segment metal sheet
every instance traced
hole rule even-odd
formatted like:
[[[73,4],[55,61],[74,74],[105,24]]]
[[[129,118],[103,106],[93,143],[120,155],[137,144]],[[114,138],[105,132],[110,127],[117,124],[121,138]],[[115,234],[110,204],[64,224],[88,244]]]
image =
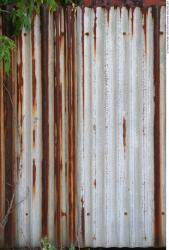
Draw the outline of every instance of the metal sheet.
[[[160,15],[160,70],[156,66],[158,62],[154,54],[157,53],[154,40],[159,38],[155,31],[157,23],[154,12],[158,12],[154,8],[144,9],[137,8],[133,9],[121,8],[98,8],[79,8],[77,15],[77,38],[78,72],[78,153],[77,157],[78,173],[78,194],[80,221],[81,242],[82,246],[103,247],[149,247],[155,245],[165,245],[165,193],[164,189],[165,153],[164,133],[165,129],[165,95],[164,62],[165,46],[164,41],[165,33],[165,8],[161,8]],[[156,153],[160,154],[160,161],[154,164]],[[160,74],[160,81],[157,80],[156,72]],[[156,78],[158,84],[153,84]],[[158,94],[158,86],[161,87]]]
[[[60,247],[74,244],[83,247],[134,247],[165,246],[165,7],[136,7],[130,6],[100,7],[96,5],[92,8],[81,6],[75,11],[71,7],[59,8],[57,12],[50,14],[45,6],[42,7],[40,16],[34,16],[30,32],[23,31],[17,42],[17,49],[12,55],[12,69],[9,76],[5,76],[2,64],[0,71],[1,88],[0,107],[0,222],[4,219],[13,197],[12,209],[5,228],[0,225],[0,246],[37,247],[42,237],[48,235],[50,241]],[[4,19],[3,31],[10,32],[4,28],[9,26]]]

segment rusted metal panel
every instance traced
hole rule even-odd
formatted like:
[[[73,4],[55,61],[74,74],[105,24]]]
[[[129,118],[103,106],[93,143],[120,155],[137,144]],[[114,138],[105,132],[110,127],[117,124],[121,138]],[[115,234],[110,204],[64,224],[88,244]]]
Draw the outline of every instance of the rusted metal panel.
[[[103,0],[85,0],[82,2],[82,6],[89,7],[105,7],[110,8],[112,6],[116,7],[118,6],[120,7],[125,6],[130,8],[133,7],[142,7],[159,6],[164,6],[166,5],[166,1],[164,0]]]
[[[59,7],[55,13],[51,14],[45,5],[41,8],[40,16],[34,15],[30,32],[23,31],[17,41],[17,49],[12,55],[12,69],[9,77],[5,76],[2,65],[0,71],[0,80],[5,83],[6,78],[9,85],[1,86],[0,109],[0,217],[2,221],[9,205],[5,200],[11,200],[13,193],[16,192],[12,212],[5,228],[0,227],[0,246],[37,247],[42,236],[48,235],[50,241],[58,247],[68,246],[72,244],[82,247],[134,247],[165,246],[165,9],[163,1],[136,1],[118,1],[118,4],[104,1],[104,7],[97,1],[88,8],[86,2],[75,10],[70,6],[65,8]],[[6,186],[7,182],[11,182],[13,186]]]
[[[139,8],[132,8],[120,7],[107,9],[98,7],[94,8],[78,8],[77,17],[77,31],[78,79],[78,164],[79,171],[78,180],[78,199],[79,205],[78,212],[80,219],[79,231],[82,246],[103,247],[134,247],[165,246],[165,214],[164,197],[165,147],[164,139],[165,109],[165,99],[164,94],[165,84],[163,63],[165,50],[164,33],[165,7]]]

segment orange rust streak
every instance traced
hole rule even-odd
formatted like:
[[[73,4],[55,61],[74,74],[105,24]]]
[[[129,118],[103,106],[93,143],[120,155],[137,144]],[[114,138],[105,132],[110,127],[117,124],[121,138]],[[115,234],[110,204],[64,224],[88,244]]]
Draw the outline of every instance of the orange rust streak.
[[[69,125],[68,132],[68,140],[69,156],[68,154],[69,160],[68,171],[69,197],[69,237],[70,243],[74,244],[76,239],[76,235],[75,228],[76,223],[75,219],[76,213],[76,208],[75,193],[76,189],[75,185],[76,181],[75,180],[76,175],[75,170],[76,172],[75,151],[75,83],[75,50],[74,45],[75,47],[74,28],[74,13],[72,13],[71,8],[68,8],[68,21],[67,28],[68,40],[67,38],[68,44],[68,97],[68,127]]]
[[[36,189],[36,168],[35,159],[33,159],[33,178],[32,176],[33,180],[33,197],[35,197]]]
[[[147,21],[146,23],[147,19],[147,13],[148,9],[144,8],[143,10],[142,8],[142,13],[144,17],[144,23],[143,28],[144,32],[144,36],[145,42],[144,40],[145,44],[145,54],[147,51]]]
[[[59,21],[61,18],[61,10],[59,9],[54,15],[54,27],[55,33],[54,37],[55,43],[55,67],[54,65],[55,73],[54,94],[54,122],[55,126],[54,127],[55,131],[54,146],[55,144],[54,150],[55,172],[56,194],[56,209],[55,213],[56,219],[55,218],[56,224],[56,235],[57,247],[60,248],[61,246],[61,181],[62,159],[62,84],[60,81],[60,49],[62,45],[62,40],[63,38],[59,31]]]
[[[33,14],[32,27],[31,37],[32,45],[32,100],[33,110],[33,114],[36,110],[37,105],[36,96],[36,79],[35,64],[35,49],[34,45],[35,41],[34,34],[35,36],[34,32],[35,34],[34,27],[35,26],[34,23],[35,17]]]

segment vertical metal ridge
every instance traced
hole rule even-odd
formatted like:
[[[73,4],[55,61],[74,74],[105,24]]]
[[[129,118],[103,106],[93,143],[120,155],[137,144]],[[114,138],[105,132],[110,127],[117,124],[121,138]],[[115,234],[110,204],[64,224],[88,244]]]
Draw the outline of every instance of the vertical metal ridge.
[[[161,210],[161,215],[162,229],[161,233],[162,235],[161,246],[165,246],[166,244],[166,95],[165,97],[166,91],[166,72],[165,74],[166,66],[166,10],[164,6],[160,8],[160,63],[160,114],[160,135],[161,159]]]
[[[11,176],[16,186],[16,219],[10,220],[13,229],[9,228],[10,245],[21,247],[28,245],[35,248],[39,243],[39,239],[47,235],[50,242],[61,248],[73,244],[83,247],[140,247],[165,246],[165,99],[165,47],[165,7],[132,7],[120,6],[103,8],[96,5],[91,8],[83,6],[77,8],[77,15],[72,7],[60,7],[52,15],[45,4],[41,9],[39,17],[34,15],[30,32],[23,31],[18,39],[16,52],[12,53],[12,69],[8,78],[13,103],[18,102],[7,121],[12,121],[10,136],[3,132],[7,129],[5,123],[6,101],[10,103],[3,87],[0,99],[0,184],[1,191],[0,196],[0,219],[5,213],[5,186],[2,182]],[[11,173],[8,175],[5,161],[7,142],[10,137],[12,160],[17,157],[17,170],[14,162]],[[0,246],[5,247],[4,231],[0,229]],[[1,66],[0,73],[1,82],[6,77]],[[160,152],[159,158],[154,154]],[[8,234],[6,230],[6,242]]]
[[[92,247],[96,247],[96,220],[97,222],[96,215],[96,188],[98,184],[97,185],[96,174],[97,170],[96,169],[96,107],[95,103],[96,99],[96,87],[97,81],[96,76],[97,78],[96,69],[96,59],[97,61],[96,54],[96,50],[97,24],[97,15],[96,8],[93,8],[91,14],[91,24],[92,28],[91,35],[91,91],[91,129],[91,137],[92,135],[91,143],[92,147],[91,145],[92,158],[90,154],[91,161],[90,168],[90,170],[91,178],[89,179],[91,183],[91,200],[92,204],[91,209],[91,243]],[[85,137],[88,136],[86,132]],[[88,182],[86,181],[85,185]]]
[[[57,246],[61,248],[61,182],[62,162],[62,88],[60,80],[60,32],[59,28],[60,23],[59,23],[61,12],[60,14],[60,10],[58,10],[55,14],[54,18],[55,38],[55,72],[54,93],[54,121],[55,127],[54,125],[55,143],[54,141],[55,147],[54,153],[55,157],[54,162],[55,162],[55,166],[56,198],[56,214],[55,218],[56,222],[56,238]]]
[[[31,177],[31,200],[30,215],[31,213],[30,220],[30,226],[31,236],[30,236],[32,244],[34,247],[38,245],[38,240],[41,236],[41,177],[41,165],[42,155],[41,134],[42,130],[41,121],[41,113],[42,115],[41,108],[41,74],[40,76],[41,68],[41,49],[39,45],[41,40],[40,37],[40,17],[36,15],[33,18],[31,30],[31,41],[32,63],[32,78],[31,83],[32,87],[31,100],[32,98],[31,117],[31,162],[32,166]]]
[[[154,8],[153,6],[154,29],[154,92],[154,102],[155,106],[154,115],[154,178],[154,196],[155,208],[154,212],[155,220],[154,224],[155,236],[155,244],[156,246],[160,246],[162,238],[161,231],[162,227],[161,222],[161,157],[160,136],[160,58],[159,54],[160,50],[159,44],[160,30],[160,8],[159,6],[155,6]]]
[[[48,39],[49,35],[48,33],[49,25],[49,10],[46,4],[41,7],[40,18],[41,16],[41,55],[43,55],[41,59],[42,69],[41,67],[42,76],[41,74],[42,80],[42,236],[44,236],[48,235],[48,211],[49,183],[49,85],[48,66],[48,62],[49,58],[48,55],[49,43]]]
[[[57,224],[55,220],[55,172],[54,151],[54,101],[54,58],[55,60],[54,51],[54,21],[53,23],[54,14],[50,12],[49,21],[49,53],[48,66],[49,86],[49,196],[48,201],[49,199],[48,216],[48,228],[49,228],[48,232],[48,236],[49,240],[53,243],[56,243],[55,238],[55,229],[57,225]]]
[[[73,244],[75,243],[76,237],[76,220],[75,222],[76,216],[76,182],[75,178],[76,174],[75,171],[76,171],[75,148],[76,148],[75,141],[75,104],[76,100],[75,91],[76,86],[75,79],[75,44],[74,21],[74,11],[69,6],[67,9],[67,43],[68,55],[67,59],[68,59],[67,65],[68,69],[67,73],[68,75],[68,151],[68,182],[69,184],[68,189],[69,211],[69,242]]]

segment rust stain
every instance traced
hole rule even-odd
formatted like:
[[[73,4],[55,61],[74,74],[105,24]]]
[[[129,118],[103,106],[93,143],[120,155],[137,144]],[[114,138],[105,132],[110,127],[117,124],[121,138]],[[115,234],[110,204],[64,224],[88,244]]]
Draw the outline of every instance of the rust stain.
[[[101,7],[111,6],[120,7],[124,6],[129,7],[144,7],[144,6],[148,7],[157,5],[160,6],[164,6],[166,5],[166,1],[164,0],[124,0],[109,0],[105,1],[101,0],[97,0],[97,2],[93,0],[83,0],[82,3],[83,6],[92,7],[96,7],[94,6]]]
[[[86,32],[85,35],[88,36],[89,36],[89,32]]]
[[[96,189],[96,178],[93,183],[93,184]]]
[[[161,164],[160,160],[161,160],[160,138],[160,53],[159,41],[160,33],[160,7],[157,6],[152,8],[152,13],[154,21],[154,86],[155,90],[154,101],[155,105],[154,118],[154,189],[155,211],[155,226],[154,230],[155,236],[155,244],[156,246],[160,246],[162,241],[162,232],[161,211],[161,181],[160,183],[161,177]]]
[[[34,128],[33,130],[33,147],[35,147],[36,139],[36,132]]]
[[[96,35],[97,21],[96,8],[95,6],[94,8],[94,12],[95,16],[94,21],[94,26],[93,30],[94,34],[94,54],[96,58]]]
[[[33,178],[32,176],[33,180],[33,199],[35,197],[36,189],[36,168],[35,159],[33,159]]]
[[[132,16],[131,20],[132,26],[132,34],[133,36],[134,26],[134,8],[132,8],[131,12],[132,10]]]
[[[41,59],[41,64],[42,92],[42,195],[42,237],[47,236],[48,234],[48,202],[49,182],[49,95],[49,90],[48,69],[48,61],[49,57],[48,52],[49,41],[48,40],[49,18],[49,11],[48,6],[44,4],[42,6],[40,10],[41,28],[41,54],[43,55]]]
[[[19,120],[20,126],[22,129],[23,121],[23,113],[22,109],[23,99],[23,78],[22,71],[23,67],[22,56],[22,39],[21,34],[18,38],[18,47],[20,51],[20,62],[17,66],[18,79],[17,88],[17,93],[18,99],[17,106],[18,104],[17,110],[20,114]]]
[[[62,217],[66,217],[67,216],[66,212],[61,211],[61,215]]]
[[[147,53],[147,21],[146,23],[147,19],[147,13],[148,9],[146,8],[142,8],[142,12],[144,21],[143,28],[144,32],[145,46],[145,53]]]
[[[85,211],[83,206],[81,209],[81,227],[82,239],[84,245],[85,243]]]
[[[125,154],[126,142],[126,120],[124,116],[123,119],[123,140],[124,152]]]
[[[75,218],[76,220],[76,201],[75,197],[76,191],[76,166],[75,133],[75,110],[76,106],[75,104],[76,100],[75,91],[76,88],[75,83],[76,85],[75,78],[75,43],[74,20],[74,12],[72,12],[72,8],[68,6],[67,11],[67,44],[68,48],[67,63],[68,63],[67,67],[68,73],[67,71],[68,77],[68,147],[69,151],[68,156],[68,184],[69,188],[68,192],[69,210],[69,240],[70,244],[74,244],[76,240],[76,233],[75,229],[76,223]]]
[[[83,121],[84,119],[84,66],[85,68],[84,61],[84,14],[85,10],[86,9],[82,8],[82,100],[83,114]]]
[[[31,37],[32,45],[32,101],[33,109],[33,113],[35,112],[37,107],[36,92],[36,87],[37,83],[36,79],[35,64],[35,45],[34,47],[35,39],[34,37],[35,33],[35,29],[34,31],[35,24],[34,26],[35,22],[34,21],[35,17],[33,14],[32,27]]]
[[[54,138],[54,153],[55,171],[56,193],[56,221],[55,219],[56,225],[56,235],[57,247],[61,247],[61,216],[60,218],[61,210],[61,185],[60,187],[62,164],[62,84],[60,81],[60,48],[62,44],[62,39],[60,39],[61,35],[59,31],[59,21],[61,18],[61,12],[59,8],[58,11],[54,13],[54,36],[55,44],[54,51],[55,49],[54,74],[55,77],[54,80],[54,130],[55,137]]]

